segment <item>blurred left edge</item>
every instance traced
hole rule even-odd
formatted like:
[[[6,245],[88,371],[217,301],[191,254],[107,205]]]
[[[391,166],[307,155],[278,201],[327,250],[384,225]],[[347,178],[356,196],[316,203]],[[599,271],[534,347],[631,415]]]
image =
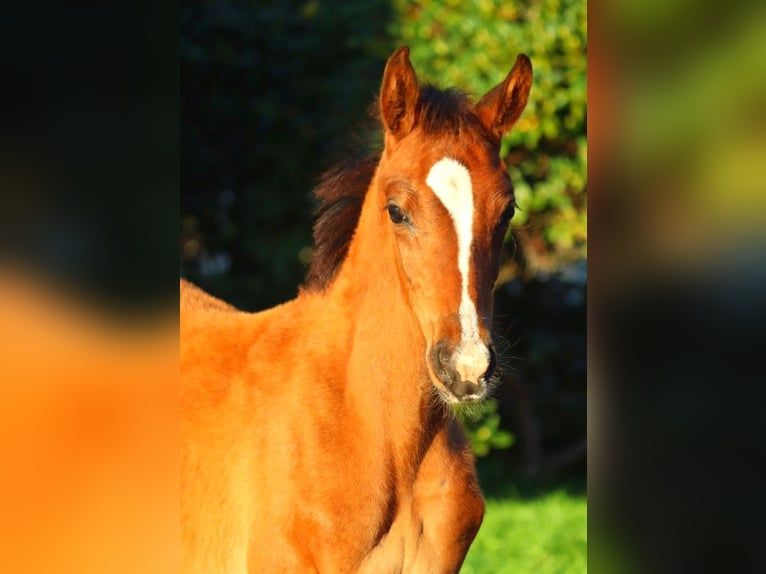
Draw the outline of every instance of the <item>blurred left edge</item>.
[[[178,571],[178,256],[178,13],[176,5],[76,6],[29,2],[6,8],[0,24],[0,51],[5,79],[0,104],[0,310],[0,571],[20,573],[169,572]]]

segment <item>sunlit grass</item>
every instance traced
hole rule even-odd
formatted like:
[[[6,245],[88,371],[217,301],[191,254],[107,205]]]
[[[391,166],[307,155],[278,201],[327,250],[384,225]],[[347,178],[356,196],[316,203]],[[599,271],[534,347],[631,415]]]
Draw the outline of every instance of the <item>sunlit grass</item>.
[[[509,573],[520,574],[535,573],[578,574],[587,572],[587,552],[586,548],[587,530],[586,523],[587,511],[585,494],[572,494],[562,488],[533,498],[513,498],[487,499],[487,508],[483,524],[461,570],[462,574],[500,574]]]

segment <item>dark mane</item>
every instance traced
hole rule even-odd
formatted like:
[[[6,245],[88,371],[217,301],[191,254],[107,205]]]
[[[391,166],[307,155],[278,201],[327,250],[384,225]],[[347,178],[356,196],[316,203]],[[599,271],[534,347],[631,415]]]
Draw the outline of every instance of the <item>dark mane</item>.
[[[338,164],[323,174],[313,193],[316,203],[314,212],[315,222],[313,229],[314,251],[306,276],[306,288],[320,290],[326,288],[334,278],[346,256],[360,215],[365,196],[380,159],[380,152],[369,152]],[[467,128],[480,125],[473,111],[473,104],[465,93],[454,89],[441,90],[429,85],[421,87],[417,112],[417,125],[426,135],[452,134],[457,136]],[[374,109],[376,116],[378,111],[376,102]]]
[[[469,128],[475,128],[481,125],[473,110],[474,106],[467,94],[457,89],[449,89],[441,90],[429,85],[421,87],[417,113],[417,125],[427,135],[437,136],[443,134],[457,135]]]
[[[314,252],[306,275],[306,286],[311,289],[323,289],[331,282],[345,258],[360,215],[364,198],[380,159],[380,153],[370,153],[361,157],[353,158],[335,166],[323,174],[318,185],[313,192],[317,205],[314,211],[315,223],[313,228]]]

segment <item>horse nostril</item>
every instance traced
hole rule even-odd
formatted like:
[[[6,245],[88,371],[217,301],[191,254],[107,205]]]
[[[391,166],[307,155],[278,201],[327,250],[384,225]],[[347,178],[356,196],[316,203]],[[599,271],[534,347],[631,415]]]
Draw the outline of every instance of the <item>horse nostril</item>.
[[[449,370],[450,354],[449,342],[445,339],[443,339],[434,346],[431,357],[432,364],[440,377],[445,376]]]
[[[490,379],[494,373],[496,369],[497,364],[496,353],[493,346],[489,344],[488,348],[490,356],[490,360],[489,365],[483,376],[482,374],[481,380],[486,381]]]

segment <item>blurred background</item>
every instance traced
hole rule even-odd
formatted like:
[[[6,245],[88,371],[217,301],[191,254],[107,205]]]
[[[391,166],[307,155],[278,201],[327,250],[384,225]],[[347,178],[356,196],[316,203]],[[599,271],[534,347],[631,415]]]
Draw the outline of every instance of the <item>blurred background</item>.
[[[320,172],[346,149],[377,141],[366,119],[388,53],[403,42],[412,45],[412,60],[422,79],[482,93],[502,78],[520,50],[532,56],[536,77],[528,109],[503,147],[523,210],[514,222],[498,291],[498,333],[506,339],[507,377],[481,420],[468,422],[490,511],[463,571],[470,572],[581,572],[585,570],[584,421],[584,341],[585,5],[554,1],[320,2],[214,2],[185,5],[176,7],[157,3],[92,6],[17,4],[0,19],[0,57],[6,75],[0,103],[0,458],[6,463],[0,473],[0,571],[58,572],[169,572],[177,562],[177,265],[183,274],[246,309],[260,309],[295,295],[310,255],[310,188]],[[592,572],[764,572],[766,423],[763,363],[766,317],[766,161],[766,5],[746,0],[721,3],[623,0],[589,6],[588,67],[588,566]]]
[[[345,154],[380,145],[376,124],[369,119],[387,57],[396,47],[407,44],[420,82],[459,87],[479,97],[505,77],[520,51],[532,58],[535,79],[526,111],[502,145],[501,155],[513,180],[519,209],[512,222],[496,292],[495,330],[505,367],[503,381],[482,415],[466,421],[486,494],[504,509],[491,512],[464,572],[489,572],[520,571],[581,573],[585,568],[586,367],[586,5],[583,0],[368,1],[310,0],[184,2],[181,8],[181,211],[180,256],[181,274],[217,296],[247,310],[263,309],[296,296],[311,256],[312,188],[322,171]]]
[[[588,472],[589,569],[595,572],[766,572],[762,543],[766,525],[765,473],[759,461],[766,460],[766,390],[763,366],[766,317],[766,161],[766,4],[739,0],[728,3],[624,0],[597,5],[590,13],[589,99],[590,201],[589,299]]]

